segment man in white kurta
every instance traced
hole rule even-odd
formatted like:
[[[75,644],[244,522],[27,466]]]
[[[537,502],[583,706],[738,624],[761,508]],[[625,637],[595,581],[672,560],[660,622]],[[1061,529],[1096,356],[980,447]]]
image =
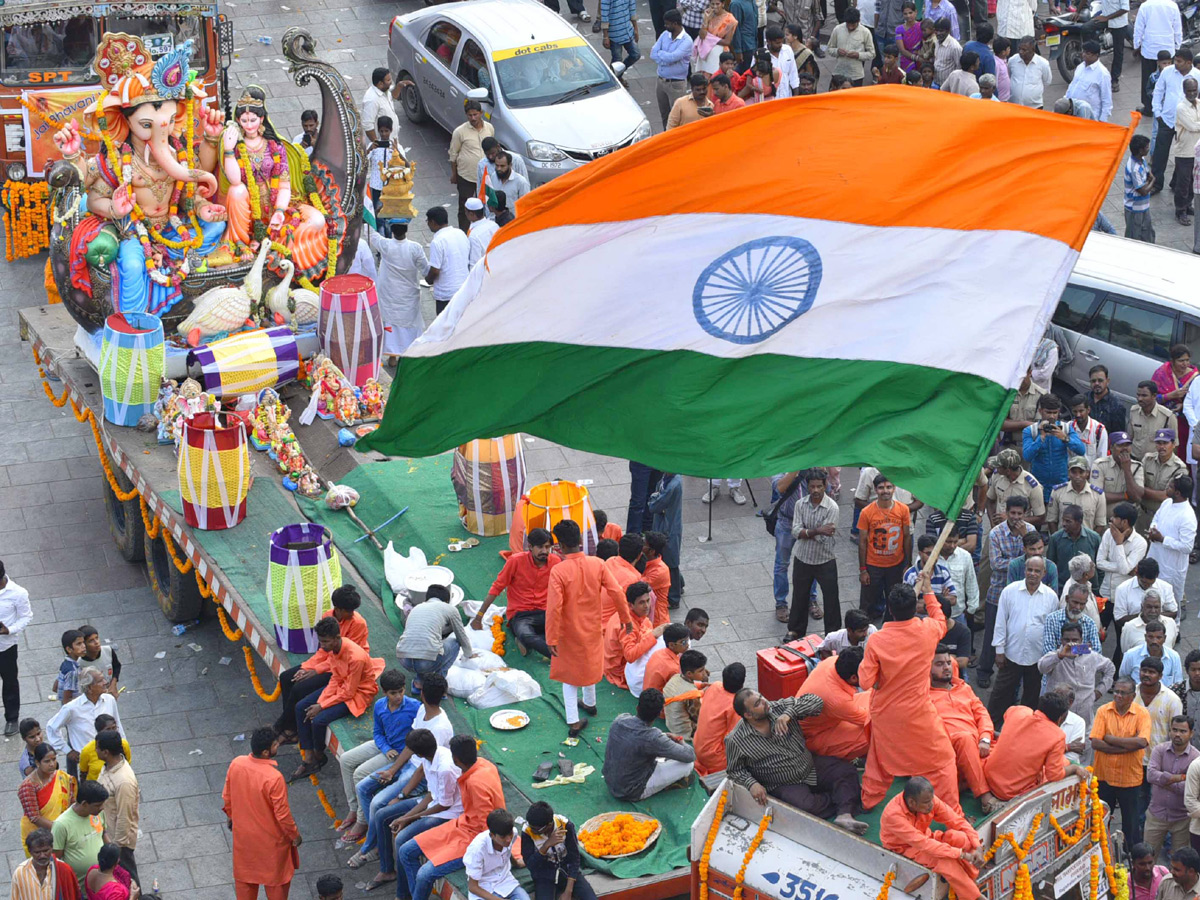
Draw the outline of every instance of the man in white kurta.
[[[494,220],[487,218],[484,204],[477,198],[469,198],[465,205],[467,217],[470,223],[468,228],[469,250],[468,265],[473,267],[485,254],[492,238],[500,228]]]
[[[407,224],[392,223],[392,238],[386,238],[372,230],[366,231],[370,248],[380,255],[377,284],[378,299],[384,324],[383,355],[398,356],[424,331],[420,300],[420,281],[429,269],[429,263],[420,244],[407,238]]]
[[[1197,532],[1197,518],[1189,501],[1193,487],[1192,478],[1181,474],[1167,488],[1167,498],[1155,514],[1147,534],[1149,542],[1149,557],[1158,561],[1161,578],[1171,584],[1177,601],[1182,609],[1185,603],[1184,587],[1189,561],[1189,555],[1194,546]]]

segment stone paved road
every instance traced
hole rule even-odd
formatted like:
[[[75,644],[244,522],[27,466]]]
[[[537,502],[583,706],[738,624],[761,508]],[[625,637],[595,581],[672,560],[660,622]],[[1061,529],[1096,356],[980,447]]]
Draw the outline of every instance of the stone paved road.
[[[66,629],[89,621],[117,645],[124,667],[121,707],[143,793],[140,865],[148,884],[157,878],[165,896],[196,900],[228,900],[232,893],[227,833],[223,826],[219,795],[227,762],[247,748],[235,738],[274,716],[254,694],[240,660],[211,619],[179,639],[156,609],[141,566],[124,563],[108,535],[101,492],[102,477],[88,428],[45,401],[28,346],[19,341],[16,310],[42,296],[40,261],[7,265],[0,287],[0,560],[33,597],[35,622],[21,640],[23,713],[46,721],[58,704],[46,701],[61,654],[57,637]],[[714,670],[735,659],[754,669],[754,652],[778,639],[783,629],[774,620],[770,585],[773,544],[750,506],[734,507],[724,495],[713,509],[712,543],[697,541],[707,530],[701,480],[687,479],[683,563],[688,585],[683,606],[703,606],[714,618],[703,647]],[[233,91],[251,82],[267,87],[272,114],[282,134],[297,134],[301,109],[316,105],[316,90],[291,85],[278,58],[277,40],[287,26],[306,23],[318,37],[320,51],[334,54],[360,97],[371,69],[384,62],[387,23],[392,15],[417,7],[414,1],[343,6],[332,0],[293,0],[291,10],[275,0],[225,4],[237,30]],[[624,462],[538,442],[526,445],[531,477],[590,478],[598,506],[623,523],[629,472]],[[292,897],[307,900],[317,876],[340,865],[348,854],[333,852],[329,823],[309,784],[292,787],[292,806],[306,841]],[[445,152],[448,136],[435,125],[412,126],[401,117],[401,138],[419,164],[417,207],[452,201]],[[15,770],[9,768],[0,804],[0,895],[20,859]],[[1174,224],[1165,194],[1153,201],[1161,242],[1187,250],[1191,236]],[[839,544],[843,609],[857,603],[856,563],[851,543]],[[629,75],[630,88],[658,127],[652,104],[653,72],[647,59]],[[847,529],[855,470],[844,471],[842,529]],[[17,739],[0,743],[0,764],[12,766],[21,748]],[[1200,631],[1192,619],[1184,623],[1181,652],[1196,646]],[[1118,117],[1122,121],[1135,98],[1131,83],[1118,96]],[[345,809],[336,779],[327,774],[324,782],[335,807]],[[1110,218],[1120,221],[1119,185],[1105,206]],[[765,479],[752,482],[760,505],[770,498]],[[648,13],[643,18],[643,54],[650,50]],[[874,148],[863,148],[863,165],[878,165]],[[1047,191],[1062,189],[1063,180],[1047,172]],[[276,37],[275,49],[255,42],[259,33]],[[1056,76],[1047,101],[1063,92]],[[283,766],[294,765],[294,749],[284,757]],[[423,225],[413,235],[423,240]]]

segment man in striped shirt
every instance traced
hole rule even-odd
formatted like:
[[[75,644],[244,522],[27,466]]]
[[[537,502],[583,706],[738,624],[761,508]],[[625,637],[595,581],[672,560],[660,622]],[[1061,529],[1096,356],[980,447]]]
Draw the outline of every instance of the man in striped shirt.
[[[1155,180],[1146,161],[1150,143],[1149,138],[1143,135],[1135,135],[1130,142],[1130,153],[1123,168],[1124,178],[1124,210],[1126,226],[1125,237],[1150,243],[1155,243],[1155,234],[1149,210],[1151,192],[1154,186]]]
[[[1010,495],[1005,502],[1006,519],[991,530],[988,543],[992,577],[986,597],[984,641],[977,668],[977,686],[985,689],[990,687],[994,664],[995,652],[992,643],[1000,594],[1008,582],[1008,568],[1011,561],[1024,554],[1024,535],[1035,528],[1024,520],[1029,506],[1029,500],[1019,495]]]
[[[826,631],[836,631],[842,627],[834,537],[839,513],[837,503],[826,493],[827,471],[816,467],[802,474],[807,486],[807,496],[796,501],[792,517],[793,550],[793,596],[786,640],[796,640],[808,633],[810,598],[814,582],[819,585],[824,601]]]
[[[614,63],[620,59],[621,49],[625,50],[624,66],[627,70],[640,59],[641,54],[637,44],[639,38],[635,0],[601,0],[600,20],[604,46],[609,49]]]

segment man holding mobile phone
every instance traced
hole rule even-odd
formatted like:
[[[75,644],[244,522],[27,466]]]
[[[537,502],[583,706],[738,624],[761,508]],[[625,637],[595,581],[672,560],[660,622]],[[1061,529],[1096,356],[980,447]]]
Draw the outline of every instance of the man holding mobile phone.
[[[1076,698],[1070,709],[1081,717],[1089,730],[1093,719],[1095,702],[1107,693],[1113,683],[1115,668],[1111,660],[1099,652],[1093,652],[1091,645],[1084,640],[1082,625],[1077,621],[1066,621],[1060,629],[1060,643],[1057,648],[1044,654],[1038,662],[1038,670],[1046,676],[1045,691],[1053,691],[1064,686],[1072,689]]]
[[[1077,432],[1067,430],[1060,421],[1061,403],[1054,394],[1045,394],[1038,399],[1037,408],[1039,420],[1026,428],[1022,435],[1023,458],[1029,462],[1031,473],[1043,484],[1043,501],[1050,501],[1051,486],[1068,482],[1068,460],[1075,456],[1085,456],[1086,449]]]

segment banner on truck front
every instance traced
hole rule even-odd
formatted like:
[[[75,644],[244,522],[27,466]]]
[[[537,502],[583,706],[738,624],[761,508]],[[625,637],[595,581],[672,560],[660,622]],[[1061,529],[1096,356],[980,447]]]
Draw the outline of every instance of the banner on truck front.
[[[68,87],[39,91],[22,91],[22,100],[35,107],[41,115],[34,113],[23,103],[22,108],[25,136],[26,167],[30,177],[43,177],[47,166],[61,156],[53,142],[54,133],[73,119],[77,120],[81,132],[87,131],[83,126],[83,114],[96,99],[102,90],[98,86],[72,88]],[[89,154],[97,152],[98,148],[93,142],[85,142],[84,152]]]

